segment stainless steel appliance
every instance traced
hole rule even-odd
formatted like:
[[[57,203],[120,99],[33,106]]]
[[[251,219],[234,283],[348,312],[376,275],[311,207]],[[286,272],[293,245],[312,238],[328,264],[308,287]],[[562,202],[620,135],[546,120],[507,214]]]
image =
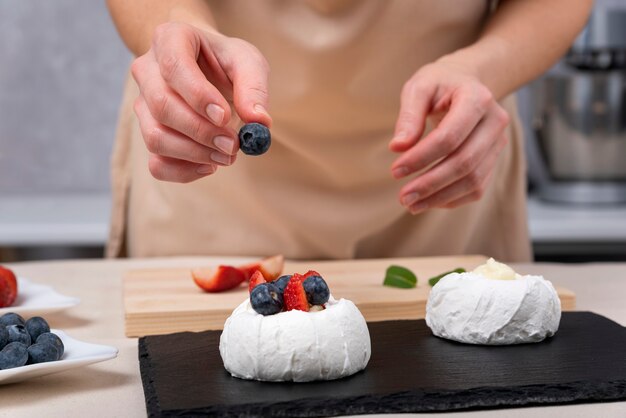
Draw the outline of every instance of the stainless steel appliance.
[[[626,202],[626,4],[622,2],[598,1],[588,24],[561,62],[530,87],[533,105],[532,134],[527,142],[527,151],[529,155],[529,177],[542,199],[555,202],[586,204],[601,204]]]

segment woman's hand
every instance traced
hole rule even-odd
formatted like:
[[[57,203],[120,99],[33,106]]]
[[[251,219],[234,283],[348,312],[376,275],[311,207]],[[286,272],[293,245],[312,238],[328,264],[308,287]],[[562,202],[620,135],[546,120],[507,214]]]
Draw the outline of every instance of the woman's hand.
[[[401,202],[413,215],[430,208],[453,208],[481,198],[500,154],[507,141],[504,131],[509,122],[509,116],[496,101],[489,90],[475,77],[463,71],[461,66],[441,60],[423,67],[405,84],[401,97],[401,108],[390,150],[403,153],[392,165],[392,175],[399,179],[414,174],[419,173],[401,189],[399,196]],[[434,129],[421,139],[429,115],[434,123]]]
[[[203,29],[183,23],[166,23],[158,26],[153,36],[151,48],[132,63],[132,74],[140,89],[140,94],[135,103],[135,109],[146,146],[150,153],[149,168],[152,175],[160,180],[186,183],[214,173],[218,166],[227,166],[233,164],[238,148],[237,133],[227,125],[232,117],[229,101],[233,101],[235,110],[244,122],[257,122],[270,126],[272,121],[266,109],[268,100],[267,83],[269,68],[266,60],[254,46],[240,39],[226,37],[209,28]]]

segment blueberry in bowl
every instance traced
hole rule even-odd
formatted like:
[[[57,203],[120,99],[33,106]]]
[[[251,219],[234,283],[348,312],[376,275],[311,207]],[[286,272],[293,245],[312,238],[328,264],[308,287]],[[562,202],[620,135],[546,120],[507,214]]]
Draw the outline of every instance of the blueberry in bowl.
[[[48,322],[43,317],[33,317],[27,320],[15,313],[8,313],[0,317],[0,370],[11,369],[27,365],[60,360],[64,353],[64,344],[59,336],[51,332]]]
[[[10,369],[23,366],[27,363],[28,359],[28,346],[20,342],[11,342],[4,347],[0,352],[0,370]]]
[[[55,361],[60,359],[59,351],[55,345],[43,343],[35,343],[28,347],[27,351],[28,353],[28,364],[34,364]]]
[[[41,317],[37,316],[31,318],[26,321],[25,327],[31,338],[31,341],[34,343],[41,334],[45,333],[50,332],[50,327],[46,320]]]
[[[13,312],[10,312],[5,314],[0,317],[0,326],[4,327],[12,325],[25,325],[25,321],[23,317],[22,316],[18,314]]]
[[[37,338],[36,343],[39,344],[49,344],[54,346],[57,350],[59,354],[59,360],[63,356],[64,352],[64,345],[61,339],[55,334],[51,332],[46,333],[42,334]]]
[[[9,339],[9,343],[14,342],[19,342],[28,346],[31,344],[31,338],[25,327],[22,325],[12,325],[5,327],[8,332]]]

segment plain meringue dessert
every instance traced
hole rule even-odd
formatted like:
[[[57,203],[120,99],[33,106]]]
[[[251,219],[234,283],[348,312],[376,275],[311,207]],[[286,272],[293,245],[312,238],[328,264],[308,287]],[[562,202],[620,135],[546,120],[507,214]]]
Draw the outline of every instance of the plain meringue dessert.
[[[278,382],[284,381],[303,382],[318,380],[334,380],[352,375],[366,368],[371,355],[371,343],[366,321],[354,303],[346,299],[334,300],[324,279],[315,270],[304,274],[286,275],[267,283],[260,272],[255,272],[250,281],[250,297],[238,306],[227,320],[220,338],[219,350],[226,370],[234,377],[254,380]]]
[[[491,259],[471,272],[449,274],[441,279],[432,289],[428,299],[426,310],[426,323],[435,336],[465,343],[492,345],[501,345],[539,342],[554,335],[558,329],[561,316],[561,306],[559,297],[551,282],[540,276],[518,274],[510,267]]]

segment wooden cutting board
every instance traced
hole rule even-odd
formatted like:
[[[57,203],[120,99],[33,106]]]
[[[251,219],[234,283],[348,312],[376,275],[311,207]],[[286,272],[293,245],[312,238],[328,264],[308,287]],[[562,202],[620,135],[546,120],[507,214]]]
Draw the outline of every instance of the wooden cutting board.
[[[443,272],[460,267],[470,270],[487,260],[485,256],[450,256],[440,257],[365,260],[285,262],[284,273],[305,272],[311,269],[318,271],[327,281],[334,297],[350,299],[357,305],[368,322],[399,319],[419,319],[425,317],[425,308],[430,288],[428,279]],[[205,293],[194,284],[190,270],[204,265],[190,265],[188,269],[154,269],[129,271],[124,278],[123,292],[125,312],[125,333],[129,337],[164,334],[186,331],[220,330],[234,308],[240,304],[248,295],[246,286],[220,293]],[[418,277],[418,286],[413,289],[401,289],[382,286],[386,268],[393,263],[410,268]],[[563,310],[574,310],[576,297],[572,291],[557,287]]]

